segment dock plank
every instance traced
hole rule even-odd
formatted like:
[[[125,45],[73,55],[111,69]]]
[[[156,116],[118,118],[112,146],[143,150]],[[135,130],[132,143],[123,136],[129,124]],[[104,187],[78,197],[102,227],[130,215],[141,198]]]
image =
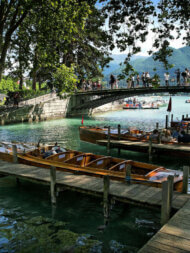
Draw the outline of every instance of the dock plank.
[[[173,253],[187,253],[187,251],[182,249],[171,246],[164,244],[154,241],[155,242],[150,242],[149,246],[149,250],[151,249],[152,251],[151,252],[153,253],[157,252],[162,253],[160,252],[164,253],[166,252]]]
[[[186,156],[189,156],[190,154],[190,147],[187,145],[175,143],[173,144],[166,144],[160,143],[162,144],[152,143],[152,148],[156,154],[157,153],[162,152],[163,154],[170,152],[170,154],[174,153],[173,154],[181,156],[182,154]],[[139,152],[144,152],[148,153],[149,145],[149,143],[147,142],[136,141],[116,140],[110,140],[110,147],[113,148],[117,148]],[[104,146],[107,146],[107,140],[96,140],[97,144]]]
[[[190,228],[189,230],[190,222],[190,195],[177,193],[174,192],[173,203],[173,207],[175,207],[179,210],[159,232],[151,238],[148,242],[139,252],[144,253],[151,252],[164,252],[162,253],[174,252],[181,253],[186,252],[190,252]],[[128,184],[124,182],[110,180],[110,195],[121,201],[125,202],[129,200],[133,203],[136,202],[149,204],[150,206],[154,205],[161,206],[162,189],[138,184]],[[103,179],[91,176],[74,174],[67,172],[56,171],[56,184],[62,187],[67,187],[84,192],[92,194],[98,192],[99,197],[103,192]],[[49,169],[39,168],[21,164],[14,164],[0,161],[0,175],[9,175],[25,179],[30,179],[50,184],[50,173]]]
[[[188,209],[190,205],[190,200],[188,200],[184,206],[170,219],[168,223],[161,228],[159,232],[152,237],[144,246],[144,247],[139,250],[138,253],[143,253],[150,252],[150,249],[153,250],[153,248],[157,248],[157,251],[151,251],[154,252],[158,252],[162,253],[167,252],[180,252],[178,253],[185,252],[190,252],[190,231],[189,227],[190,215],[190,210]]]

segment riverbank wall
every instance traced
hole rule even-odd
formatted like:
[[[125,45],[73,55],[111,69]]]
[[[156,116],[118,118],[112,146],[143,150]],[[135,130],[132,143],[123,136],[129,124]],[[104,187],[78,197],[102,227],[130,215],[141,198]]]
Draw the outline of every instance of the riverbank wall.
[[[5,108],[5,110],[1,112],[0,113],[0,125],[4,125],[17,123],[28,122],[33,122],[44,121],[48,120],[64,118],[68,117],[68,113],[71,109],[70,110],[71,104],[70,97],[67,97],[63,99],[61,99],[55,95],[51,96],[49,96],[44,99],[44,96],[28,101],[22,102],[19,104],[19,108]],[[122,104],[117,101],[96,108],[90,113],[93,114],[116,110],[120,109]]]

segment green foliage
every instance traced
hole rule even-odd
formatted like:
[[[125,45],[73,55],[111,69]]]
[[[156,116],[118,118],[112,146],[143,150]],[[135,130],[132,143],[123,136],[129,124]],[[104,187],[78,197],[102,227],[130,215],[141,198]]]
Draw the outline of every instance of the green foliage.
[[[158,88],[160,85],[160,78],[157,74],[153,74],[155,75],[151,78],[151,83],[154,88]]]
[[[53,85],[56,89],[59,95],[61,95],[64,93],[73,93],[76,88],[76,84],[78,80],[76,75],[75,74],[75,69],[74,65],[71,65],[71,67],[68,67],[64,64],[62,64],[56,71],[53,75]]]
[[[51,91],[43,90],[36,90],[36,91],[31,89],[31,90],[24,89],[22,90],[18,90],[20,95],[23,100],[24,98],[24,100],[33,98],[47,94],[47,93]]]
[[[9,78],[5,79],[3,78],[0,82],[0,90],[5,92],[12,91],[14,91],[17,87],[18,89],[18,85],[17,84],[13,79]]]

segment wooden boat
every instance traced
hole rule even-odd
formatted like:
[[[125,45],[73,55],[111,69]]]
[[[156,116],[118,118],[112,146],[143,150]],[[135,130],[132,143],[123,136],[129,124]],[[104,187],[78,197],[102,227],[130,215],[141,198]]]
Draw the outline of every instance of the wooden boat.
[[[80,139],[83,141],[94,143],[96,144],[96,141],[99,140],[106,140],[108,137],[108,128],[104,127],[105,128],[98,127],[84,126],[80,126],[79,129]],[[148,141],[151,132],[145,132],[137,129],[129,130],[122,130],[121,128],[120,136],[118,136],[118,129],[111,129],[110,132],[110,136],[112,140],[118,140],[120,137],[120,140],[140,141]]]
[[[56,170],[69,172],[73,173],[90,175],[91,176],[102,177],[106,175],[110,176],[110,178],[114,180],[125,181],[130,179],[126,176],[127,168],[130,167],[131,171],[130,181],[133,183],[143,184],[156,187],[161,187],[162,182],[166,180],[169,175],[174,175],[174,190],[181,191],[182,189],[182,182],[183,174],[181,171],[169,170],[159,166],[135,161],[122,159],[118,158],[114,158],[109,156],[97,155],[91,153],[87,153],[66,149],[60,149],[54,146],[49,146],[47,147],[36,148],[26,153],[18,153],[18,162],[29,165],[46,168],[50,168],[52,166],[56,167]],[[13,156],[12,151],[7,153],[5,152],[0,152],[0,159],[11,161],[13,160]],[[45,155],[49,152],[49,156]]]

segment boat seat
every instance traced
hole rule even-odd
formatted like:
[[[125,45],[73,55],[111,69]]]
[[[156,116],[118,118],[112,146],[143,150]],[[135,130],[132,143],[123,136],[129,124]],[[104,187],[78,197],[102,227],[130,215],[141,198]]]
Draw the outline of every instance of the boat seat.
[[[123,173],[126,169],[126,165],[131,163],[131,160],[129,160],[125,161],[127,160],[123,161],[119,163],[118,163],[110,168],[108,169],[111,171],[120,171],[121,172],[122,171]]]
[[[79,152],[75,151],[66,151],[62,152],[59,153],[55,154],[54,154],[44,159],[46,160],[50,160],[57,161],[61,162],[69,159],[74,157],[75,156],[79,154]]]
[[[86,160],[90,159],[87,157],[94,156],[92,153],[82,153],[80,154],[79,154],[75,156],[72,158],[70,158],[64,161],[66,163],[71,163],[75,165],[80,165],[78,166],[84,167],[86,164]]]
[[[110,163],[111,158],[110,156],[106,156],[104,157],[103,157],[96,159],[93,161],[90,162],[85,166],[90,167],[102,169],[105,169]]]

